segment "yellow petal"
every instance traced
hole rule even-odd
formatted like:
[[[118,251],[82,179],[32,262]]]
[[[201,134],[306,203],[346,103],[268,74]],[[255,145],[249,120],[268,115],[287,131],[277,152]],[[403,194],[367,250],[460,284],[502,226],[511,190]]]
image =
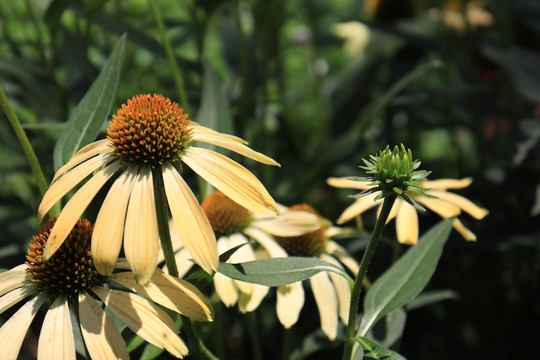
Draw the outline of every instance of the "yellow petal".
[[[106,154],[102,156],[97,156],[81,164],[52,184],[45,194],[38,208],[38,221],[41,222],[50,209],[64,196],[89,175],[97,169],[105,165],[114,159]]]
[[[8,292],[12,290],[20,287],[24,285],[24,281],[26,277],[26,268],[28,267],[25,263],[17,266],[10,270],[0,274],[0,296],[1,296]]]
[[[348,320],[350,303],[351,297],[351,288],[348,281],[343,276],[336,274],[332,272],[329,275],[335,289],[338,301],[339,315],[343,323],[347,324]],[[333,257],[323,253],[320,257],[321,259],[330,263],[340,268],[342,268],[341,264]]]
[[[294,210],[292,211],[281,212],[279,216],[275,218],[268,218],[255,221],[251,226],[259,228],[275,236],[290,237],[304,235],[318,230],[322,225],[322,223],[316,215],[307,211],[298,211]]]
[[[337,221],[338,224],[342,224],[358,216],[365,211],[379,204],[381,202],[374,200],[377,195],[376,193],[368,195],[356,199],[340,216]]]
[[[402,203],[405,203],[405,201],[398,197],[393,205],[388,217],[386,221],[386,225],[387,224],[397,216],[397,215],[400,210]],[[380,204],[377,210],[377,218],[378,216],[379,218],[382,207],[382,200],[379,201],[379,205]]]
[[[83,162],[99,154],[105,154],[113,152],[113,148],[109,146],[110,142],[104,138],[104,140],[100,140],[87,145],[81,149],[64,165],[56,172],[52,181],[53,183],[60,176],[74,167]]]
[[[165,348],[171,355],[181,358],[188,353],[188,349],[182,340],[178,337],[176,329],[171,319],[166,313],[138,295],[116,290],[111,290],[100,287],[94,287],[92,290],[110,309],[123,322],[134,332],[148,342],[160,348]]]
[[[123,272],[112,275],[111,279],[119,283],[125,287],[169,309],[198,321],[212,321],[213,317],[213,309],[202,293],[193,285],[188,282],[169,275],[164,274],[156,269],[147,284],[141,285],[135,281],[132,272]]]
[[[212,134],[219,134],[230,139],[243,144],[248,145],[248,142],[241,138],[233,135],[228,134],[220,133],[212,129],[202,126],[198,124],[193,121],[191,121],[189,126],[187,127],[193,130],[193,135],[209,133]]]
[[[198,174],[211,184],[240,205],[254,212],[272,215],[276,215],[278,208],[276,204],[265,188],[255,176],[244,167],[230,159],[220,154],[210,150],[194,147],[189,147],[181,158],[185,163]]]
[[[418,241],[418,216],[415,208],[411,205],[403,201],[399,209],[396,219],[396,227],[398,242],[404,244],[416,244]]]
[[[297,322],[301,310],[305,302],[304,290],[301,282],[280,286],[277,288],[277,299],[276,308],[279,321],[280,321],[285,328],[289,328]]]
[[[255,151],[245,145],[245,142],[238,141],[239,138],[217,132],[199,132],[195,130],[192,137],[193,140],[203,142],[222,147],[259,162],[262,163],[275,166],[281,166],[276,161],[261,153]]]
[[[38,360],[58,359],[59,360],[70,360],[76,358],[74,339],[69,307],[66,296],[62,295],[55,300],[49,308],[45,316],[39,337],[38,348]]]
[[[236,304],[238,300],[239,296],[239,292],[231,278],[227,277],[220,273],[215,273],[213,280],[216,292],[218,296],[225,306],[230,307]]]
[[[133,187],[129,201],[125,224],[124,235],[124,250],[126,258],[130,265],[136,280],[143,284],[147,282],[153,274],[157,264],[158,254],[160,243],[158,229],[154,192],[151,169],[148,167],[141,168]]]
[[[124,227],[129,198],[135,182],[136,174],[135,169],[126,169],[118,178],[111,187],[106,196],[98,214],[92,235],[91,248],[93,262],[97,270],[104,275],[111,275],[114,269],[119,253],[121,249],[124,232]]]
[[[336,241],[328,240],[326,246],[326,252],[331,255],[339,259],[340,262],[342,263],[355,275],[357,274],[359,269],[359,265],[356,261],[347,251],[347,250],[335,242]]]
[[[428,189],[444,190],[451,189],[459,189],[467,187],[472,183],[472,178],[468,177],[461,179],[445,179],[431,180],[427,180],[421,183],[421,187]]]
[[[242,244],[247,244],[236,250],[229,258],[227,262],[234,263],[239,263],[251,261],[257,260],[256,259],[252,246],[248,244],[248,239],[244,236],[240,234],[232,234],[228,237],[229,239],[227,248],[220,248],[218,243],[218,252],[221,254],[226,251],[232,248]],[[242,292],[247,294],[251,294],[254,284],[236,280],[234,280],[235,286]],[[219,240],[222,240],[225,237],[223,237]],[[221,244],[224,242],[218,242]]]
[[[452,217],[457,216],[462,212],[458,207],[451,203],[445,200],[441,199],[423,197],[419,197],[417,200],[420,204],[424,205],[431,210],[436,213],[444,219]]]
[[[311,277],[310,282],[312,287],[313,293],[319,312],[322,331],[327,335],[330,340],[334,340],[337,334],[338,316],[338,302],[336,292],[328,275],[326,272],[321,272]]]
[[[24,287],[19,287],[7,293],[0,297],[0,314],[11,307],[27,297],[35,293],[36,289],[34,287],[26,286],[22,286]]]
[[[210,224],[200,205],[189,187],[178,172],[169,164],[162,167],[163,178],[166,195],[170,210],[180,236],[181,241],[188,250],[196,263],[200,265],[204,270],[210,274],[217,269],[219,261],[216,242],[214,233]]]
[[[48,260],[63,243],[84,211],[97,193],[106,182],[119,170],[121,166],[119,162],[114,162],[98,172],[79,189],[66,205],[63,209],[54,226],[51,232],[44,251],[44,259]]]
[[[256,284],[252,284],[252,289],[250,294],[241,293],[238,301],[238,306],[241,313],[251,312],[255,310],[260,304],[268,292],[269,291],[269,287],[264,286]]]
[[[461,221],[456,218],[453,222],[453,226],[462,236],[465,240],[470,241],[476,241],[477,239],[476,235],[463,225]]]
[[[351,180],[350,178],[346,177],[337,178],[335,177],[331,177],[327,179],[327,184],[334,187],[340,188],[344,188],[360,190],[366,190],[372,187],[373,186],[368,186],[368,182]]]
[[[45,297],[38,296],[31,299],[25,304],[13,315],[4,323],[0,329],[0,343],[2,347],[1,351],[3,360],[16,360],[27,331],[31,323],[45,299]]]
[[[457,194],[452,193],[443,191],[434,191],[436,190],[428,192],[431,194],[438,197],[440,199],[448,202],[456,206],[462,210],[468,213],[476,219],[480,220],[490,213],[488,210],[479,207],[472,202],[466,198]]]
[[[270,255],[271,258],[280,257],[287,257],[288,255],[286,251],[277,243],[275,239],[268,234],[264,232],[259,229],[253,227],[249,227],[244,230],[244,233],[261,245]]]
[[[80,328],[88,351],[92,359],[129,359],[129,357],[124,341],[118,330],[110,318],[106,314],[98,303],[87,293],[79,294],[79,306]]]

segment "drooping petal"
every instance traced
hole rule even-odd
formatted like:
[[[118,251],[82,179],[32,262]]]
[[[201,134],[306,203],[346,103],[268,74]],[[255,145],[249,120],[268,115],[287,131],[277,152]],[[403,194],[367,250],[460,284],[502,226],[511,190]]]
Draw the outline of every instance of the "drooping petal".
[[[353,257],[341,246],[334,241],[328,240],[326,246],[326,252],[331,255],[339,259],[339,261],[345,265],[352,273],[356,275],[359,269],[359,265]]]
[[[452,193],[443,191],[430,191],[429,193],[437,197],[442,201],[446,201],[454,205],[460,209],[466,212],[478,220],[482,219],[489,214],[489,211],[476,205],[471,201],[464,197],[457,194]]]
[[[65,294],[57,297],[48,310],[43,321],[38,344],[38,360],[47,360],[51,359],[66,360],[71,360],[76,358],[75,346],[73,332],[68,301]]]
[[[319,312],[322,330],[328,337],[331,340],[335,339],[337,334],[338,316],[338,301],[335,289],[327,273],[325,272],[321,272],[311,277],[310,282],[312,287],[313,293]]]
[[[188,350],[181,338],[177,336],[177,331],[171,318],[164,312],[143,298],[135,294],[116,290],[111,290],[101,287],[94,287],[92,290],[112,311],[119,318],[135,333],[150,343],[161,348],[165,348],[171,355],[181,358],[187,354]]]
[[[158,232],[158,228],[153,185],[151,169],[143,166],[140,170],[132,190],[130,198],[126,217],[124,233],[124,249],[126,258],[130,265],[134,275],[137,281],[143,284],[149,280],[153,273],[157,265],[158,254],[160,243]]]
[[[110,318],[106,314],[98,303],[87,293],[83,293],[79,295],[79,306],[80,328],[88,351],[92,359],[129,359],[129,355],[126,348],[124,341],[120,333]]]
[[[131,290],[150,299],[159,304],[178,313],[186,316],[198,321],[212,321],[213,317],[213,311],[212,307],[201,292],[193,285],[188,282],[172,276],[164,274],[156,269],[149,281],[143,285],[136,282],[131,272],[123,272],[112,275],[111,279]]]
[[[344,212],[340,216],[337,221],[338,224],[342,224],[354,218],[362,213],[367,210],[379,204],[381,202],[374,200],[377,195],[378,194],[374,193],[357,199],[353,203],[353,204],[346,208]]]
[[[97,193],[106,182],[119,170],[121,166],[119,162],[114,162],[98,172],[80,188],[64,207],[53,228],[49,236],[44,252],[44,259],[48,260],[63,243],[84,211]]]
[[[476,235],[471,231],[463,225],[463,224],[460,220],[456,218],[453,222],[453,226],[462,236],[465,240],[470,241],[476,241],[477,239]]]
[[[163,179],[166,195],[170,210],[180,236],[181,241],[188,250],[196,263],[200,265],[209,274],[217,270],[219,260],[215,236],[209,221],[191,190],[178,172],[169,164],[162,166]]]
[[[213,280],[216,292],[219,297],[224,304],[228,307],[235,305],[239,298],[239,291],[235,285],[235,283],[232,278],[227,277],[220,273],[215,273]],[[217,244],[217,248],[219,253],[223,253],[231,248],[230,241],[229,237],[223,236],[218,239]]]
[[[211,184],[240,205],[254,212],[272,215],[276,214],[278,210],[277,205],[265,188],[255,176],[244,167],[232,160],[220,154],[210,150],[194,147],[189,147],[181,158],[185,163],[198,174]]]
[[[301,282],[298,282],[287,285],[279,286],[277,289],[277,296],[276,309],[279,321],[285,328],[289,328],[297,322],[301,310],[304,304],[305,297],[304,294],[304,290]]]
[[[58,201],[83,180],[96,170],[114,160],[110,155],[99,155],[70,170],[70,172],[63,176],[58,180],[52,183],[50,187],[45,194],[38,208],[38,221],[41,222],[49,211]]]
[[[25,285],[24,281],[26,277],[26,272],[27,264],[20,264],[12,269],[0,274],[0,296],[1,296],[10,291]]]
[[[239,154],[265,164],[277,166],[281,165],[264,154],[257,152],[248,147],[244,141],[238,141],[239,138],[218,132],[196,131],[202,127],[198,126],[194,128],[192,138],[193,140],[207,143],[231,150]]]
[[[458,207],[447,201],[440,199],[423,197],[419,197],[417,200],[418,202],[431,210],[436,213],[444,219],[452,217],[457,216],[462,212]]]
[[[52,181],[55,182],[60,176],[74,167],[87,160],[97,155],[111,153],[114,149],[108,145],[111,143],[105,139],[91,143],[87,145],[81,149],[64,165],[56,172]]]
[[[252,289],[250,294],[242,292],[239,297],[238,302],[238,307],[241,313],[245,313],[254,311],[260,304],[268,292],[270,288],[266,286],[256,284],[252,284]]]
[[[260,244],[270,255],[271,258],[280,257],[287,257],[288,255],[286,251],[271,236],[264,232],[259,229],[253,227],[249,227],[244,230],[244,233]]]
[[[411,205],[404,201],[402,201],[396,219],[396,230],[397,234],[398,242],[404,244],[416,244],[418,241],[418,236],[419,232],[418,227],[418,217],[416,209]]]
[[[35,293],[36,289],[30,286],[22,286],[24,287],[19,287],[3,295],[0,299],[0,314],[11,307],[27,297]]]
[[[453,189],[459,189],[467,187],[472,183],[472,178],[468,177],[461,179],[447,179],[427,180],[422,182],[421,185],[423,188],[430,189],[442,190]]]
[[[26,303],[13,315],[4,323],[0,329],[0,344],[2,344],[1,354],[3,360],[16,360],[27,331],[31,323],[45,299],[45,297],[38,296],[31,299]]]
[[[253,222],[251,226],[259,228],[275,236],[289,237],[300,236],[316,231],[323,225],[316,215],[307,211],[296,210],[283,212],[276,218],[267,218]]]
[[[256,259],[252,246],[248,244],[241,247],[234,252],[229,258],[227,262],[234,263],[239,263],[251,261],[257,260]],[[237,233],[229,235],[229,244],[228,250],[239,245],[248,243],[248,239],[244,235]],[[242,293],[251,294],[254,287],[254,284],[236,280],[234,280],[235,285]],[[220,250],[220,255],[222,252]]]
[[[239,137],[230,134],[220,133],[219,132],[204,126],[200,125],[194,121],[190,121],[188,128],[193,130],[192,134],[195,135],[195,133],[204,133],[219,134],[237,142],[247,145],[249,145],[247,141]]]
[[[395,200],[395,201],[391,209],[387,219],[385,224],[387,224],[396,217],[399,212],[401,208],[401,205],[406,202],[399,197]],[[379,205],[377,211],[377,219],[380,215],[380,213],[382,209],[382,200],[378,201]]]
[[[351,298],[351,288],[349,282],[343,277],[333,272],[328,274],[329,275],[335,289],[338,301],[339,316],[346,325],[348,321],[350,302]],[[342,268],[341,264],[333,257],[323,253],[320,257],[321,259],[330,263],[340,268]]]
[[[327,183],[331,186],[339,188],[346,188],[360,190],[366,190],[372,187],[372,186],[367,185],[369,184],[368,182],[351,180],[350,178],[344,177],[339,178],[333,177],[331,177],[327,179]]]
[[[104,200],[97,217],[92,235],[91,245],[91,249],[94,265],[99,272],[104,275],[111,275],[121,249],[128,203],[136,178],[136,170],[127,168],[119,177],[111,187]]]

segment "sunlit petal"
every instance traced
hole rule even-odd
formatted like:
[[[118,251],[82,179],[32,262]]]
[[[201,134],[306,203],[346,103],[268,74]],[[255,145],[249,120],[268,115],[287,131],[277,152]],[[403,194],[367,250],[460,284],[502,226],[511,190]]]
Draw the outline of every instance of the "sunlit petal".
[[[22,286],[24,287],[19,287],[7,293],[0,297],[0,314],[11,307],[27,297],[35,293],[36,289],[34,287],[26,286]]]
[[[116,172],[121,166],[118,161],[109,165],[97,173],[81,187],[64,207],[53,228],[48,239],[44,252],[44,259],[48,260],[63,243],[66,238],[89,204],[97,193],[102,187]]]
[[[352,180],[348,177],[343,177],[339,178],[333,177],[331,177],[327,179],[327,183],[331,186],[339,188],[344,188],[360,190],[366,190],[372,187],[372,186],[367,185],[370,183],[363,181],[358,181]]]
[[[105,139],[91,143],[87,145],[81,149],[64,165],[56,172],[52,181],[53,183],[60,176],[74,167],[83,162],[97,155],[109,153],[113,151],[113,148],[109,146],[110,142]]]
[[[468,177],[461,179],[447,179],[427,180],[422,182],[421,185],[423,188],[430,189],[442,190],[453,189],[459,189],[467,187],[472,183],[472,178]]]
[[[349,255],[346,249],[341,246],[334,241],[329,240],[326,245],[326,252],[329,254],[334,256],[339,259],[339,261],[345,265],[352,273],[356,275],[359,269],[359,265],[353,257]]]
[[[124,341],[118,330],[110,318],[108,317],[99,304],[86,293],[79,295],[79,306],[80,328],[88,351],[92,359],[129,359],[129,357]]]
[[[234,263],[238,263],[252,261],[256,259],[252,246],[248,244],[243,246],[236,250],[229,258],[227,262]],[[242,244],[247,244],[249,240],[244,236],[238,233],[229,235],[228,247],[225,251]],[[247,294],[251,294],[254,284],[236,280],[234,280],[235,286],[242,292]],[[219,248],[220,254],[224,252]]]
[[[462,236],[465,240],[470,241],[476,241],[477,239],[476,235],[471,231],[463,225],[463,224],[460,220],[456,219],[454,219],[453,224],[454,229],[456,229]]]
[[[45,297],[40,297],[38,296],[31,299],[26,303],[13,315],[4,323],[0,329],[0,343],[2,347],[1,351],[3,360],[16,360],[27,331],[31,323],[45,299]]]
[[[255,221],[252,226],[259,228],[275,236],[290,237],[304,235],[318,230],[321,226],[321,220],[314,214],[307,211],[298,210],[296,211],[288,211],[280,213],[279,217]]]
[[[228,307],[233,306],[238,301],[239,295],[239,291],[235,285],[235,283],[232,278],[227,277],[220,273],[215,273],[213,280],[216,292],[219,297],[224,304]],[[217,244],[217,248],[219,253],[223,253],[231,248],[230,241],[229,237],[223,236],[218,239]]]
[[[56,299],[49,308],[45,316],[39,337],[38,348],[38,360],[43,360],[56,359],[60,360],[64,359],[69,360],[76,358],[74,339],[69,307],[66,296],[63,295],[56,298]]]
[[[381,202],[374,200],[377,194],[373,194],[367,195],[357,199],[353,203],[353,204],[346,208],[344,212],[340,216],[337,221],[338,224],[342,224],[354,218],[362,213],[367,210],[379,204]]]
[[[160,244],[157,221],[152,175],[150,168],[144,167],[140,170],[132,190],[127,211],[124,234],[124,252],[136,279],[141,283],[146,283],[152,275],[157,265],[158,252]]]
[[[112,274],[118,256],[121,249],[124,232],[124,227],[129,198],[135,182],[136,170],[127,168],[114,183],[106,196],[98,214],[92,235],[91,246],[91,250],[94,264],[96,268],[101,274],[108,275]]]
[[[462,212],[458,207],[451,203],[447,201],[440,199],[431,198],[423,197],[419,197],[417,200],[418,202],[431,210],[436,213],[443,218],[448,218],[452,217],[457,216]]]
[[[163,177],[166,194],[170,210],[181,240],[184,245],[188,250],[196,263],[200,265],[206,272],[211,273],[217,270],[219,260],[214,232],[200,205],[189,187],[185,182],[177,171],[169,164],[163,166]]]
[[[194,136],[198,134],[203,134],[207,133],[214,134],[219,134],[229,139],[243,144],[248,145],[247,141],[237,136],[232,135],[218,132],[214,130],[207,127],[205,127],[193,121],[190,121],[188,128],[192,129],[193,131],[192,133]]]
[[[210,150],[194,147],[189,147],[181,158],[185,163],[198,174],[215,187],[221,191],[228,197],[242,206],[256,213],[277,214],[278,208],[276,204],[265,188],[255,176],[244,167],[230,159],[220,154]]]
[[[328,337],[330,340],[334,340],[337,334],[338,316],[338,301],[335,289],[327,273],[325,272],[321,272],[311,277],[310,281],[319,312],[322,330]]]
[[[8,271],[4,272],[0,274],[0,296],[1,296],[8,292],[12,290],[20,287],[24,285],[24,281],[26,277],[26,268],[29,267],[25,264],[21,264]]]
[[[418,240],[418,236],[419,232],[418,227],[418,217],[416,209],[411,205],[403,201],[400,206],[399,211],[396,218],[396,227],[398,242],[404,244],[416,244]]]
[[[244,230],[244,233],[250,237],[258,243],[269,253],[271,258],[280,257],[287,257],[288,255],[286,251],[272,237],[259,229],[251,227],[249,227]]]
[[[476,205],[471,201],[464,197],[453,193],[441,191],[430,191],[429,193],[437,197],[442,200],[448,201],[462,210],[466,212],[478,220],[482,219],[489,214],[489,211]]]
[[[339,315],[342,321],[347,325],[348,319],[351,296],[351,288],[349,282],[342,276],[332,272],[329,275],[335,289],[338,301]],[[340,263],[336,259],[331,256],[327,255],[323,253],[320,257],[321,259],[330,263],[340,268],[342,267]]]
[[[285,328],[289,328],[297,322],[301,310],[304,304],[305,297],[304,294],[304,290],[301,282],[280,286],[277,288],[277,300],[276,307],[278,318],[281,323]]]

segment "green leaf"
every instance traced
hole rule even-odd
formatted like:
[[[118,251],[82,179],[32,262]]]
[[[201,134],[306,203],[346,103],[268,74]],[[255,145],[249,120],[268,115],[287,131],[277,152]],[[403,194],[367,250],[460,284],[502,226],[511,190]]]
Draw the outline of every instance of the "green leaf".
[[[278,286],[285,285],[305,280],[323,271],[333,272],[343,276],[350,280],[347,274],[341,269],[329,263],[319,259],[304,257],[288,257],[284,258],[276,258],[266,259],[234,264],[221,262],[217,271],[229,277],[238,280],[251,283],[268,286]]]
[[[93,141],[99,132],[109,113],[117,90],[120,74],[121,63],[125,47],[126,39],[127,35],[123,35],[117,43],[105,66],[84,97],[73,111],[64,128],[56,144],[54,151],[54,165],[56,170],[67,162],[79,149]]]
[[[451,229],[453,219],[447,219],[439,223],[422,236],[418,243],[410,248],[398,261],[380,277],[375,282],[366,295],[364,302],[364,314],[360,327],[359,334],[364,337],[375,323],[385,315],[391,311],[406,304],[416,297],[424,288],[432,277]]]
[[[447,289],[445,290],[438,290],[428,291],[424,292],[419,295],[408,304],[406,308],[408,312],[409,311],[418,308],[430,305],[434,303],[449,299],[458,300],[459,298],[459,294],[453,290]]]
[[[370,359],[383,360],[407,360],[403,356],[395,352],[388,349],[384,348],[370,340],[366,338],[359,336],[354,339],[361,345],[364,350],[364,359],[368,358]]]
[[[164,351],[164,349],[158,347],[152,344],[148,343],[145,347],[141,355],[140,359],[143,360],[152,360],[156,358],[161,355]]]

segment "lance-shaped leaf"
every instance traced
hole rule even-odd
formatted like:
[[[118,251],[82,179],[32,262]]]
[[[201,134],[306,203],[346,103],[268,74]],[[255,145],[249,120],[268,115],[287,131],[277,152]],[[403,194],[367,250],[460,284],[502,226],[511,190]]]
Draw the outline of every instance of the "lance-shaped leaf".
[[[380,277],[375,282],[366,295],[364,302],[364,314],[360,326],[359,335],[364,336],[378,320],[391,311],[406,304],[417,296],[424,288],[432,277],[451,229],[453,219],[447,219],[439,223],[424,234],[417,244],[413,246],[389,269]]]
[[[287,257],[283,258],[276,258],[266,259],[234,264],[221,262],[217,271],[229,277],[238,280],[261,285],[270,286],[277,286],[286,285],[305,280],[323,271],[333,272],[343,276],[351,281],[349,276],[341,269],[325,261],[316,258],[300,257]]]
[[[355,339],[362,347],[364,351],[364,358],[379,360],[407,360],[403,356],[395,352],[388,349],[384,348],[372,341],[366,338],[362,337],[356,337]]]

